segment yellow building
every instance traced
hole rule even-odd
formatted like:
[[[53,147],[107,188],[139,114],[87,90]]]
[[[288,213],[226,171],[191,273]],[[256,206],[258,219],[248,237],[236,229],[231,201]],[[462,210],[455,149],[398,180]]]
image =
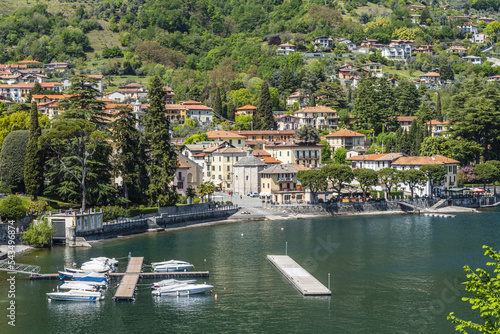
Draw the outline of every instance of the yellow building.
[[[165,108],[166,110],[166,115],[170,122],[171,121],[183,122],[186,118],[186,110],[185,106],[178,104],[166,104]]]
[[[333,151],[341,147],[342,147],[348,150],[359,147],[362,148],[364,147],[366,136],[360,133],[351,130],[343,129],[325,136],[325,138],[329,144]]]
[[[217,188],[225,190],[233,190],[233,165],[241,159],[246,156],[246,151],[244,147],[215,147],[204,150],[205,160],[205,181],[212,181]]]
[[[305,199],[305,191],[297,184],[296,175],[299,170],[309,170],[309,168],[294,164],[278,164],[259,172],[261,185],[261,196],[266,199],[268,199],[274,203],[277,204],[302,203]]]
[[[321,147],[323,146],[315,143],[295,141],[290,141],[288,142],[273,142],[264,145],[263,149],[271,154],[271,156],[281,161],[285,164],[289,164],[293,163],[309,167],[318,167],[321,163]]]

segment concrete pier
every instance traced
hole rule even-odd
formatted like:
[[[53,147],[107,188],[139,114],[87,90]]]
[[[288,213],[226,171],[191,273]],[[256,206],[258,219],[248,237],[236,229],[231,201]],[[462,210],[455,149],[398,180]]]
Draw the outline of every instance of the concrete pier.
[[[268,255],[267,258],[290,282],[295,288],[305,296],[327,296],[331,295],[331,291],[320,282],[291,258],[286,255]]]

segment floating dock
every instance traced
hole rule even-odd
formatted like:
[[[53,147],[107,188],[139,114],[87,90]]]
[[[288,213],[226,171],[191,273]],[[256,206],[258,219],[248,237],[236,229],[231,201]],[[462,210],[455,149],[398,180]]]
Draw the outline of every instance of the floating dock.
[[[286,255],[268,255],[267,258],[291,283],[295,288],[305,296],[327,296],[331,295],[331,291],[320,282],[291,258]]]
[[[113,298],[116,300],[131,300],[135,299],[134,295],[136,288],[142,268],[144,257],[130,257],[126,272],[125,272]]]
[[[144,272],[139,274],[140,279],[177,279],[194,278],[198,278],[209,277],[209,271],[203,271],[195,272],[189,271],[187,272],[163,272],[159,273],[155,272]],[[38,274],[27,277],[31,280],[59,280],[59,274]],[[109,273],[109,278],[113,279],[117,279],[121,278],[127,274],[125,273]]]
[[[424,213],[424,216],[438,217],[445,218],[453,218],[457,216],[455,215],[447,214],[431,213]]]

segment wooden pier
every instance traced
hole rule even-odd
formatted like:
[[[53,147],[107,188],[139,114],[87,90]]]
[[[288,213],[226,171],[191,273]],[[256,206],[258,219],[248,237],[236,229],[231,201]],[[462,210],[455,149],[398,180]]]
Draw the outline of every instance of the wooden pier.
[[[207,271],[193,272],[189,271],[187,272],[144,272],[139,274],[140,279],[177,279],[194,278],[198,278],[209,277],[209,272]],[[27,277],[31,280],[59,280],[59,274],[39,274]],[[128,273],[109,273],[109,279],[120,279]]]
[[[320,282],[291,258],[286,255],[268,255],[267,258],[290,282],[295,288],[305,296],[327,296],[331,295],[331,291]]]
[[[144,257],[130,257],[126,272],[125,272],[113,298],[116,300],[133,300],[135,291],[142,269]]]

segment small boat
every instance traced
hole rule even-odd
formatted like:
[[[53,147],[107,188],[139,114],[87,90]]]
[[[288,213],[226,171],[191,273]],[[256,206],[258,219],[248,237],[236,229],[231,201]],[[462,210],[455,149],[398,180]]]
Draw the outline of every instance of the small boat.
[[[74,273],[64,272],[58,271],[59,277],[62,280],[80,281],[101,282],[107,282],[107,278],[104,274],[92,272],[84,273]]]
[[[98,285],[88,284],[77,282],[69,281],[59,286],[59,289],[64,290],[76,290],[93,291],[97,291],[101,289],[102,288]]]
[[[81,270],[104,271],[108,271],[112,269],[111,268],[110,266],[98,261],[89,261],[81,264]]]
[[[49,298],[53,300],[70,301],[98,301],[103,299],[105,297],[99,292],[88,291],[80,290],[72,290],[65,292],[57,292],[45,293]]]
[[[183,261],[173,260],[168,260],[170,261],[156,262],[151,263],[152,266],[155,272],[169,272],[186,271],[194,267],[193,265],[187,262]]]
[[[97,258],[92,258],[89,260],[93,261],[97,261],[105,264],[111,266],[117,266],[119,262],[119,261],[114,258],[100,257],[95,257]]]
[[[164,280],[157,282],[152,283],[151,286],[152,289],[156,289],[161,287],[174,285],[177,284],[196,284],[197,282],[197,280],[182,280],[170,279],[166,279],[168,280]]]
[[[157,289],[152,291],[152,294],[156,296],[187,296],[189,295],[203,293],[211,290],[213,287],[212,285],[204,284],[175,284],[173,285],[161,287]]]
[[[64,266],[64,268],[65,272],[74,273],[82,273],[95,272],[105,274],[109,273],[109,269],[103,270],[84,269],[68,268],[70,267]]]

